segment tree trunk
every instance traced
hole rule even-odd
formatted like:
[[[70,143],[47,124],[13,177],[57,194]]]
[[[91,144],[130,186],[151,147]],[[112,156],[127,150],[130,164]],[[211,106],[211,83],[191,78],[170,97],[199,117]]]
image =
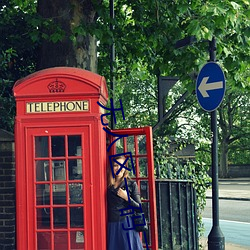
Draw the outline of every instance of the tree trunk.
[[[224,140],[222,140],[220,147],[220,159],[219,163],[220,161],[219,168],[219,177],[222,178],[227,178],[228,176],[228,145],[226,141]]]
[[[38,54],[38,61],[37,68],[40,69],[59,66],[66,66],[82,68],[95,72],[97,71],[97,48],[95,36],[89,34],[89,32],[85,32],[90,26],[92,24],[96,22],[96,10],[95,10],[91,0],[38,0],[38,14],[45,20],[52,20],[54,25],[50,25],[47,27],[43,26],[42,30],[43,36],[47,38],[43,39]],[[58,34],[62,34],[62,39],[60,41],[56,41],[57,39],[56,30]],[[75,31],[77,27],[78,32]],[[52,41],[54,37],[54,42]]]

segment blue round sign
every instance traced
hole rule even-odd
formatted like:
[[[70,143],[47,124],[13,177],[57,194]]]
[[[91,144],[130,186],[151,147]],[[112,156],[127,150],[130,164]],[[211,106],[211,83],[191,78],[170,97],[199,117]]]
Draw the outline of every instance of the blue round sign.
[[[208,62],[210,63],[205,64],[201,70],[197,78],[196,85],[196,94],[198,101],[200,105],[204,110],[209,112],[213,111],[218,108],[222,101],[224,97],[225,91],[225,77],[223,72],[221,68],[217,63],[213,62]]]

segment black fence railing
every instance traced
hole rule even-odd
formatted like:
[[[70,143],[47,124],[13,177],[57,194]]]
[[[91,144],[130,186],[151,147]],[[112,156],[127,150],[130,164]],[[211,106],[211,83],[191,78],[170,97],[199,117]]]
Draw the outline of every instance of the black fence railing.
[[[197,226],[196,205],[196,194],[191,182],[186,180],[158,179],[156,181],[157,212],[158,222],[158,230],[159,250],[198,250],[199,245],[198,242],[198,230]]]

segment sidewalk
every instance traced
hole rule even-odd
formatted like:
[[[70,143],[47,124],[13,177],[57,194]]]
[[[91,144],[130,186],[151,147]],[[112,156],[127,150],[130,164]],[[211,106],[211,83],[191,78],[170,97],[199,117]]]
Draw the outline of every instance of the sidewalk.
[[[233,184],[231,185],[239,184],[239,188],[242,185],[249,185],[249,188],[250,186],[250,178],[236,178],[232,179],[220,179],[219,182],[219,199],[239,200],[249,200],[250,202],[250,188],[245,189],[244,188],[235,190],[233,189],[221,189],[220,186],[228,184]],[[212,187],[206,191],[206,197],[208,198],[212,198]]]
[[[250,248],[249,247],[245,247],[237,245],[230,243],[225,243],[225,250],[250,250]],[[207,237],[206,239],[205,237],[201,239],[200,243],[202,246],[202,250],[208,250]]]

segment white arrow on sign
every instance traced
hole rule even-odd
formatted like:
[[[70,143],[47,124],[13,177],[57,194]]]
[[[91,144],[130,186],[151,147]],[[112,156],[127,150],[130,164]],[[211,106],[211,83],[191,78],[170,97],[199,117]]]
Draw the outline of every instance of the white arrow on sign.
[[[201,82],[198,88],[198,89],[203,97],[209,97],[208,93],[206,92],[209,90],[213,90],[223,88],[223,81],[214,82],[208,83],[207,82],[209,78],[210,77],[204,77]]]

